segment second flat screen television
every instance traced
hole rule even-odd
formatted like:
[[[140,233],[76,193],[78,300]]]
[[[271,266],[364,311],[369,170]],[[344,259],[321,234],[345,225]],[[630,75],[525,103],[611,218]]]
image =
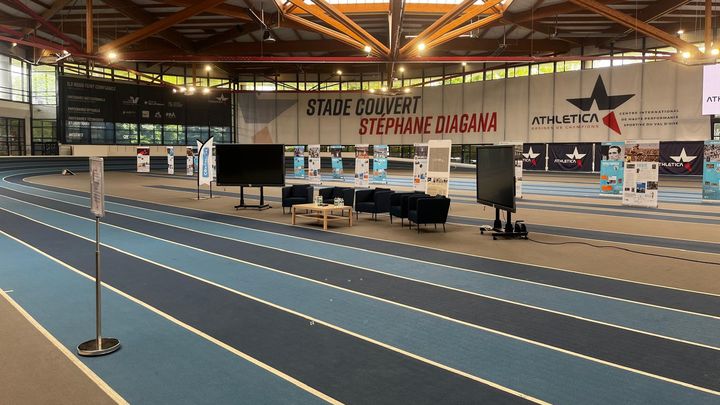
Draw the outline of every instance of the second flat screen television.
[[[515,171],[514,146],[478,146],[477,151],[476,196],[479,203],[512,212],[516,212],[515,199]]]
[[[216,149],[217,185],[224,186],[274,186],[281,187],[285,185],[285,168],[284,145],[280,144],[217,144]]]

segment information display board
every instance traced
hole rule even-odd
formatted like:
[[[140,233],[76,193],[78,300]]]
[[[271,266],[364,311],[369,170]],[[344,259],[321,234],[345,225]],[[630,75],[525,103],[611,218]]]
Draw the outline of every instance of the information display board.
[[[619,196],[623,193],[625,154],[624,155],[625,146],[625,142],[606,142],[601,145],[600,186],[601,195],[615,196]]]
[[[414,144],[415,153],[414,153],[413,176],[413,191],[426,191],[428,154],[428,144]]]
[[[430,140],[428,143],[428,167],[426,188],[425,192],[430,195],[436,195],[449,196],[450,167],[450,161],[452,144],[452,140]]]
[[[321,184],[321,171],[320,173],[321,166],[320,149],[320,145],[308,145],[308,179],[311,184]]]
[[[642,207],[657,207],[658,201],[659,157],[659,141],[627,141],[625,150],[626,162],[624,170],[623,205]]]
[[[342,145],[334,145],[330,147],[331,159],[332,171],[332,175],[333,179],[344,179],[343,167],[342,152]]]
[[[704,144],[703,175],[703,202],[716,202],[720,201],[720,140],[706,140]]]
[[[97,218],[105,216],[104,191],[104,162],[103,158],[96,157],[92,157],[89,159],[90,167],[91,193],[91,213]]]
[[[354,183],[355,187],[367,188],[369,185],[369,155],[368,153],[369,145],[365,144],[361,144],[359,145],[355,145],[355,172]]]
[[[138,173],[145,173],[150,172],[150,147],[136,147],[136,168]]]
[[[305,161],[304,154],[305,146],[294,146],[294,155],[293,164],[294,170],[293,170],[295,178],[305,178]]]
[[[373,150],[373,174],[372,179],[373,183],[382,184],[387,184],[387,167],[388,163],[387,159],[389,154],[388,145],[374,145]]]
[[[175,156],[174,147],[172,146],[167,146],[166,148],[167,154],[167,158],[168,174],[173,175],[174,173],[174,160]]]

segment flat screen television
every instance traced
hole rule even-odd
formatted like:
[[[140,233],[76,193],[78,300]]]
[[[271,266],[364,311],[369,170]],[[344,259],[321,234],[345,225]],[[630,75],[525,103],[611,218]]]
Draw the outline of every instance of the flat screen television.
[[[216,155],[217,185],[224,186],[274,186],[281,187],[285,185],[285,168],[284,145],[280,144],[217,144],[216,149]]]
[[[477,146],[477,152],[476,175],[476,195],[478,203],[490,206],[512,212],[516,212],[515,197],[515,171],[514,146],[510,145],[503,145],[501,146]]]

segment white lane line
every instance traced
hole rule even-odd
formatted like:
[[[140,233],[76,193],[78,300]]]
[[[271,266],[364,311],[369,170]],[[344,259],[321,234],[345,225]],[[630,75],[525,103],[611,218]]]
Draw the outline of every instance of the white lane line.
[[[313,317],[253,296],[203,278],[128,252],[115,247],[103,244],[103,246],[132,257],[214,286],[275,308],[323,325],[407,356],[464,376],[524,398],[529,399],[533,398],[508,388],[501,386],[473,375],[406,351]],[[559,352],[594,362],[656,379],[720,396],[720,392],[629,367],[599,359],[547,344],[467,322],[404,304],[334,286],[328,285],[333,288],[344,290],[348,292],[415,311],[480,330]],[[54,226],[46,224],[34,219],[1,207],[1,209],[40,224],[91,242],[94,240]],[[76,216],[50,208],[40,207],[66,215]],[[268,267],[255,265],[270,270],[282,272]],[[77,217],[89,221],[93,221],[87,218]],[[320,284],[324,284],[313,280],[307,280]],[[139,233],[134,231],[126,230],[130,232]],[[152,236],[141,234],[150,237]],[[236,260],[232,258],[227,259]]]
[[[437,362],[382,342],[351,331],[330,323],[242,292],[223,285],[185,272],[109,245],[102,243],[103,246],[123,254],[196,280],[246,298],[305,319],[312,323],[316,323],[398,353],[411,358],[489,386],[528,400],[542,404],[548,404],[546,402],[482,378]],[[59,231],[87,241],[94,242],[93,239],[50,225],[2,207],[0,208],[2,210]],[[311,388],[287,375],[243,353],[241,357],[245,358],[250,361],[265,365],[266,369],[288,380],[296,381],[306,387]],[[178,324],[212,341],[226,348],[231,347],[177,320]],[[81,273],[89,279],[94,279],[69,265],[33,247],[37,251],[74,271]],[[317,393],[316,395],[331,402],[340,403],[335,400],[313,389]],[[136,299],[131,299],[160,314],[165,314]],[[104,283],[102,284],[116,292],[121,293],[120,291]],[[171,315],[162,315],[172,320]],[[122,296],[132,297],[122,292]],[[242,353],[232,349],[233,352]],[[698,387],[699,389],[706,390],[705,388]],[[719,391],[714,395],[720,395]],[[89,221],[87,218],[81,218]]]
[[[179,229],[185,232],[189,231],[195,233],[246,244],[336,264],[397,278],[476,296],[555,314],[593,323],[616,328],[686,344],[720,351],[720,347],[683,339],[607,322],[584,317],[577,315],[502,298],[449,286],[437,283],[391,273],[375,269],[311,255],[234,238],[214,234],[164,222],[152,220],[124,213],[109,211],[114,214],[152,223],[163,225]],[[261,268],[285,275],[323,285],[327,287],[334,288],[375,299],[384,300],[378,297],[351,290],[332,284],[325,283],[320,281],[237,258],[206,250],[190,245],[177,242],[105,222],[103,225],[164,242],[226,259]],[[0,196],[30,205],[86,220],[87,218],[55,209],[5,196]],[[69,202],[65,202],[70,205],[82,206],[81,205]],[[395,304],[395,301],[387,301]]]
[[[0,295],[8,302],[31,324],[67,358],[91,380],[95,384],[113,400],[118,404],[128,404],[128,402],[87,366],[83,363],[74,355],[59,341],[37,321],[23,308],[13,299],[6,293],[9,291],[1,291]],[[0,234],[28,246],[27,244],[0,230]]]
[[[170,321],[175,324],[207,340],[255,365],[326,401],[333,404],[342,404],[342,403],[296,379],[246,354],[187,324],[152,306],[104,282],[103,281],[102,286]],[[80,270],[29,244],[1,230],[1,234],[19,243],[77,274],[90,280],[95,281],[95,279]],[[67,355],[80,364],[84,366],[75,356],[65,349]],[[27,219],[32,220],[32,219],[16,213],[12,214],[21,216]],[[89,368],[85,367],[90,374],[95,375]],[[64,348],[60,342],[55,341],[60,347]],[[38,328],[43,328],[40,324],[36,322]],[[46,225],[55,229],[62,231],[61,229]],[[87,239],[77,235],[73,235],[83,239]],[[1,207],[0,209],[13,213]]]
[[[674,308],[596,293],[532,281],[498,274],[475,270],[434,262],[356,247],[313,239],[315,243],[346,248],[364,252],[426,264],[439,266],[455,270],[505,279],[583,294],[662,309],[716,319],[720,319],[720,316],[710,315],[692,311]],[[629,283],[716,297],[720,297],[720,294],[716,294],[623,279],[546,266],[503,259],[469,254],[425,246],[424,248],[458,255],[545,269],[554,270],[586,276],[607,279]],[[196,217],[115,202],[110,203],[131,208],[186,218],[243,229],[307,241],[307,238],[217,221]],[[18,192],[65,203],[81,206],[82,205],[61,200],[50,197],[36,195],[32,193],[14,190]],[[256,220],[279,225],[289,226],[288,224],[266,220],[237,216],[237,218],[248,220]],[[44,190],[51,193],[86,199],[87,197],[52,191]],[[404,242],[383,240],[389,243],[396,243],[417,248],[416,245]],[[335,233],[344,236],[350,236],[340,232],[328,230],[323,232]],[[371,239],[365,236],[351,235],[353,237],[365,239]],[[172,207],[195,211],[194,209],[168,205]],[[159,203],[142,200],[133,200],[155,204]],[[227,214],[217,214],[228,216],[234,218]],[[36,187],[26,187],[31,189]]]

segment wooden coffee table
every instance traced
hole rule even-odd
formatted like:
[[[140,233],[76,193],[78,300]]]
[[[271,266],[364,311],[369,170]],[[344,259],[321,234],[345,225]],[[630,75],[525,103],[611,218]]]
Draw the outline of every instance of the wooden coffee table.
[[[292,213],[292,224],[296,225],[296,217],[312,218],[323,221],[323,229],[327,231],[328,221],[348,220],[348,226],[352,226],[352,206],[337,206],[330,204],[322,206],[317,205],[314,203],[308,203],[306,204],[300,204],[292,205],[291,211]],[[340,215],[336,215],[332,212],[336,212],[339,211],[343,214],[347,211],[348,217]],[[301,214],[297,213],[297,210],[305,210],[309,213]]]

